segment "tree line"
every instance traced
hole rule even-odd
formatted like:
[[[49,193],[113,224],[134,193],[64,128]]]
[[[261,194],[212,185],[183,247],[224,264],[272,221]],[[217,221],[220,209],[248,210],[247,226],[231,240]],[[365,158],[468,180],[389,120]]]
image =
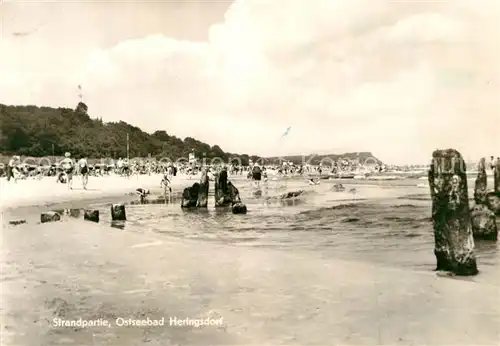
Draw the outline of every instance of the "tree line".
[[[193,149],[197,157],[209,160],[216,157],[228,162],[229,158],[238,158],[243,165],[248,165],[250,160],[257,162],[275,163],[282,159],[291,161],[296,164],[301,164],[305,161],[313,165],[324,162],[326,157],[334,159],[359,159],[363,162],[367,157],[374,158],[370,153],[351,153],[340,155],[322,155],[304,158],[300,156],[288,156],[281,158],[270,158],[264,159],[256,155],[240,154],[225,152],[217,145],[210,145],[191,137],[181,139],[162,130],[158,130],[151,134],[123,121],[115,122],[104,122],[100,119],[94,119],[89,116],[87,105],[80,102],[75,109],[28,106],[11,106],[0,104],[0,153],[7,155],[17,155],[38,157],[51,156],[61,156],[68,151],[75,157],[83,156],[94,159],[127,157],[127,133],[129,137],[129,157],[146,157],[150,156],[157,159],[167,157],[175,161],[181,158],[187,158]]]
[[[243,164],[248,164],[249,159],[258,160],[258,156],[225,152],[217,145],[210,145],[188,136],[183,140],[160,129],[151,134],[123,121],[115,122],[104,122],[100,119],[93,119],[87,114],[87,105],[80,103],[75,110],[67,108],[57,108],[30,106],[9,106],[0,104],[0,152],[6,155],[18,155],[39,157],[46,156],[61,156],[68,150],[75,157],[83,156],[91,158],[112,158],[127,157],[127,133],[129,137],[129,157],[146,157],[150,156],[156,158],[167,157],[173,160],[188,156],[193,150],[198,157],[204,157],[211,159],[217,157],[226,161],[233,157],[238,157]]]

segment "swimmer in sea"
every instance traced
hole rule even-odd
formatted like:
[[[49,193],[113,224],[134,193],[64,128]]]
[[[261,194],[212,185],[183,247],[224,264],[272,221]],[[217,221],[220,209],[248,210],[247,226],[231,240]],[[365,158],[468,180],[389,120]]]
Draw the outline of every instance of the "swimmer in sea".
[[[137,190],[136,188],[136,193],[140,198],[141,203],[144,203],[146,196],[150,194],[150,191],[147,189],[138,188]]]
[[[320,183],[320,179],[313,180],[315,179],[312,178],[308,181],[309,185],[319,185]]]

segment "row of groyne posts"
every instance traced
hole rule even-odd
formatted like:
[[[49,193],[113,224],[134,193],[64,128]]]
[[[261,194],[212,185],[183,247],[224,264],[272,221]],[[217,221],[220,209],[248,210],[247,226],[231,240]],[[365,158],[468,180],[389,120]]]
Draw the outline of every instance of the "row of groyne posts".
[[[434,252],[437,262],[436,270],[449,272],[459,275],[476,275],[478,271],[474,249],[474,239],[497,240],[498,232],[496,221],[496,217],[500,215],[500,163],[498,159],[494,171],[494,189],[488,189],[485,158],[481,159],[478,166],[478,175],[475,181],[474,192],[474,204],[472,209],[469,205],[466,165],[460,153],[455,149],[435,150],[428,176],[432,202],[432,214],[435,242]]]
[[[223,170],[215,174],[214,185],[214,191],[215,207],[231,207],[234,214],[247,214],[247,206],[241,202],[239,191],[228,179],[227,170],[223,169]],[[207,208],[208,204],[209,186],[209,179],[206,170],[203,170],[201,175],[200,182],[196,182],[190,187],[185,188],[183,192],[181,206],[183,209],[202,208]]]
[[[227,179],[227,171],[224,170],[215,175],[215,179],[214,198],[216,207],[230,207],[234,214],[247,214],[247,209],[246,205],[242,203],[238,189]],[[200,182],[196,182],[191,186],[184,189],[181,202],[181,207],[185,210],[208,207],[209,183],[209,179],[206,171],[203,170]],[[112,221],[126,221],[126,213],[125,204],[112,204],[110,208]],[[41,212],[40,223],[55,222],[61,220],[61,212],[55,211]],[[95,209],[83,209],[84,220],[95,222],[99,222],[99,210]],[[15,225],[25,223],[25,220],[20,220],[16,221],[11,221],[10,224]],[[144,202],[144,195],[141,195],[141,201]],[[67,213],[71,213],[70,209]],[[143,189],[137,189],[144,191]]]

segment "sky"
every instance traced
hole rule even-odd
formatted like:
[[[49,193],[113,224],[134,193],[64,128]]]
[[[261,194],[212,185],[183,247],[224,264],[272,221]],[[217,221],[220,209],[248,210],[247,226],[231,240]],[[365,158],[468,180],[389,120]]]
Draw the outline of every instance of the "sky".
[[[331,0],[139,1],[91,1],[25,2],[5,0],[0,5],[0,103],[74,108],[78,102],[78,85],[82,85],[83,97],[91,117],[111,121],[123,120],[150,132],[162,130],[182,138],[190,136],[231,152],[264,155],[273,155],[370,151],[384,162],[398,164],[429,162],[433,149],[455,147],[468,159],[500,154],[500,0]],[[289,126],[289,135],[280,138]]]

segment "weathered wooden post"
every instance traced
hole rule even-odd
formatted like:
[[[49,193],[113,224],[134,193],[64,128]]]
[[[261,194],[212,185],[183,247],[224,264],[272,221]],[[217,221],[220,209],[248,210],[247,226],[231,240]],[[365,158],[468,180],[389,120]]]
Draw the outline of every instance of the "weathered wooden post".
[[[435,241],[435,248],[434,253],[437,260],[437,270],[449,271],[458,275],[474,275],[478,273],[474,249],[474,240],[472,236],[465,163],[460,153],[452,148],[445,150],[437,150],[433,152],[432,162],[428,177],[432,201],[432,213]]]
[[[478,173],[477,177],[475,181],[474,195],[474,199],[476,204],[486,204],[487,185],[486,162],[484,157],[480,159],[478,166]]]
[[[124,221],[126,220],[126,216],[125,205],[123,204],[114,204],[112,205],[111,206],[111,213],[112,221]]]
[[[500,194],[500,157],[497,157],[496,162],[496,164],[494,168],[494,191],[498,194]]]
[[[181,208],[189,208],[196,207],[197,205],[199,192],[200,188],[200,184],[196,182],[190,187],[188,187],[184,189],[181,203]]]
[[[486,200],[487,200],[486,204],[491,211],[495,213],[495,215],[500,216],[500,193],[492,191],[491,191],[486,194]]]
[[[99,210],[95,210],[87,209],[85,210],[84,211],[84,220],[95,222],[99,222]]]
[[[204,168],[201,175],[200,182],[200,187],[198,192],[197,207],[204,208],[206,208],[208,205],[209,182],[209,179],[207,174],[207,170]]]
[[[496,241],[498,237],[498,229],[497,227],[495,213],[489,209],[486,205],[482,204],[478,204],[471,208],[471,223],[473,234],[474,239],[492,240]]]
[[[40,219],[41,223],[53,222],[60,221],[61,219],[61,215],[58,213],[54,211],[48,211],[50,212],[46,212],[42,213]]]
[[[81,210],[79,209],[73,208],[68,210],[68,215],[73,218],[79,218],[80,216]]]
[[[500,158],[497,157],[495,166],[494,167],[494,189],[486,195],[487,204],[490,210],[491,210],[498,216],[500,216]]]
[[[215,175],[214,187],[214,191],[215,207],[227,207],[231,205],[231,200],[228,194],[227,171],[225,174],[221,171]]]
[[[471,210],[471,225],[474,239],[497,240],[498,231],[497,228],[495,214],[491,209],[490,211],[489,202],[490,198],[488,196],[492,194],[488,192],[486,166],[486,162],[485,158],[481,158],[478,167],[478,175],[475,181],[474,197],[475,203],[474,207]]]

